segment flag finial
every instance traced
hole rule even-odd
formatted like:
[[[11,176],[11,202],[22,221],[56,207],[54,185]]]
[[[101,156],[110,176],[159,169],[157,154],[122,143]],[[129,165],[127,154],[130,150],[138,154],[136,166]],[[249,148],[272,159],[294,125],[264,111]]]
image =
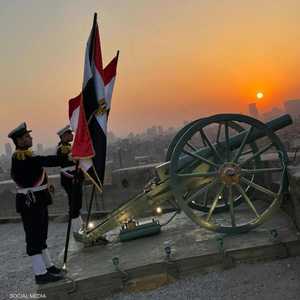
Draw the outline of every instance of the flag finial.
[[[93,21],[94,23],[97,22],[97,13],[95,11],[94,16],[94,20]]]

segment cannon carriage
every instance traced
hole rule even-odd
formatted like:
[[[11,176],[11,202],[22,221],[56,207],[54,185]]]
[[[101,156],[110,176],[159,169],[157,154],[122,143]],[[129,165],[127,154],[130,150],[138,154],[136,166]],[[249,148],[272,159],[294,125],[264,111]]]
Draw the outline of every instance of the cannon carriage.
[[[260,225],[273,215],[280,205],[288,189],[287,165],[288,159],[285,149],[275,132],[280,129],[291,124],[292,120],[289,115],[284,115],[265,124],[260,121],[248,116],[237,114],[221,114],[199,119],[188,124],[179,131],[172,141],[166,155],[166,162],[156,167],[156,175],[141,193],[126,202],[110,214],[103,220],[99,221],[93,229],[87,229],[83,233],[87,244],[92,244],[107,232],[117,227],[122,227],[130,220],[137,218],[147,210],[153,210],[167,202],[171,204],[178,211],[182,211],[197,224],[209,230],[221,233],[232,234],[248,231]],[[272,155],[276,161],[275,166],[269,166],[264,158],[267,155]],[[266,176],[275,180],[265,180]],[[156,228],[158,222],[153,222]]]

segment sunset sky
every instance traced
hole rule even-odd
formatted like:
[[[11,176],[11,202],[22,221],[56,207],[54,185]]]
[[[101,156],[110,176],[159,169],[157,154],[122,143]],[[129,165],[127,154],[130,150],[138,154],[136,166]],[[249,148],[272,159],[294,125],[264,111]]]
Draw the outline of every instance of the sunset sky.
[[[57,142],[56,131],[68,123],[67,108],[68,99],[77,95],[81,91],[83,72],[83,59],[86,42],[92,25],[93,13],[97,11],[100,31],[104,64],[108,63],[115,53],[120,50],[117,80],[115,86],[108,129],[122,137],[130,132],[140,132],[153,125],[180,126],[184,121],[222,112],[232,112],[247,113],[247,105],[255,100],[257,92],[262,91],[265,96],[257,102],[260,111],[267,111],[273,106],[281,107],[283,101],[292,98],[300,98],[300,0],[294,0],[162,0],[96,0],[82,1],[0,0],[0,36],[1,40],[0,65],[0,99],[1,103],[0,118],[0,152],[3,152],[3,144],[9,141],[6,133],[24,120],[33,131],[34,142],[50,146]]]

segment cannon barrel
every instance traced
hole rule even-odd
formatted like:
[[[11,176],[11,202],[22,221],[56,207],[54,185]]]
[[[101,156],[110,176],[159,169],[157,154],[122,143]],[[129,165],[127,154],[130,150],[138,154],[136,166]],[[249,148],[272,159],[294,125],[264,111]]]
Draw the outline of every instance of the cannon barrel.
[[[266,123],[269,129],[274,132],[287,126],[293,123],[291,116],[287,114],[281,116]],[[239,148],[246,134],[248,133],[249,129],[248,129],[230,138],[229,145],[230,149],[235,149]],[[168,174],[169,162],[166,162],[156,167],[157,173],[161,179],[166,179],[166,175]],[[254,128],[254,129],[247,139],[247,143],[251,143],[263,137],[264,137],[264,132]],[[195,153],[200,156],[206,158],[212,155],[211,149],[208,146],[199,150]],[[183,155],[180,161],[179,169],[180,168],[190,163],[194,159],[187,155]],[[214,144],[215,147],[225,147],[225,142],[222,142],[218,145]],[[228,115],[228,116],[230,121],[230,115]],[[211,117],[207,118],[208,119]]]

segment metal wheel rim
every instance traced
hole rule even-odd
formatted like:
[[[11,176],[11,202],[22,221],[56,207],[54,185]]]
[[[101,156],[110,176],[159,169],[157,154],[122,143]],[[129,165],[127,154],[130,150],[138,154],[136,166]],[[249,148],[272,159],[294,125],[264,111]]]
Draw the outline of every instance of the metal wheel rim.
[[[180,207],[194,222],[210,230],[218,232],[229,233],[234,233],[247,231],[261,224],[270,217],[280,204],[282,197],[282,192],[285,187],[285,180],[287,156],[283,146],[278,138],[266,125],[259,121],[250,117],[236,114],[222,114],[199,120],[190,127],[181,138],[176,145],[172,154],[170,168],[170,183],[175,199]],[[281,158],[282,168],[281,184],[278,192],[274,198],[270,206],[261,214],[259,218],[256,218],[249,223],[238,226],[220,226],[220,225],[211,223],[200,217],[190,208],[188,204],[183,198],[183,193],[182,186],[179,184],[177,171],[178,169],[178,161],[182,148],[199,126],[203,126],[215,120],[230,121],[232,120],[246,123],[259,129],[264,131],[265,135],[271,139],[273,145]]]
[[[207,206],[202,206],[197,203],[193,202],[190,202],[189,205],[193,209],[205,212],[209,212],[209,207]],[[233,122],[229,122],[229,127],[230,127],[235,130],[239,133],[243,131],[244,129],[238,124]],[[221,206],[217,206],[213,212],[217,213],[223,212],[230,209],[228,205],[225,205]],[[242,200],[242,196],[235,198],[233,202],[233,206],[235,207],[241,204]],[[254,152],[259,151],[255,142],[254,142],[250,144],[250,146]],[[255,158],[255,162],[256,166],[260,166],[260,161],[261,163],[260,157],[256,157],[258,158]],[[248,189],[249,191],[250,185],[248,185],[245,190],[247,193]],[[251,179],[251,183],[253,180],[255,175],[253,175]],[[192,125],[193,125],[197,122],[194,121]],[[188,129],[192,127],[191,125]],[[174,145],[174,149],[175,147],[177,145]],[[196,120],[199,121],[200,119]]]

